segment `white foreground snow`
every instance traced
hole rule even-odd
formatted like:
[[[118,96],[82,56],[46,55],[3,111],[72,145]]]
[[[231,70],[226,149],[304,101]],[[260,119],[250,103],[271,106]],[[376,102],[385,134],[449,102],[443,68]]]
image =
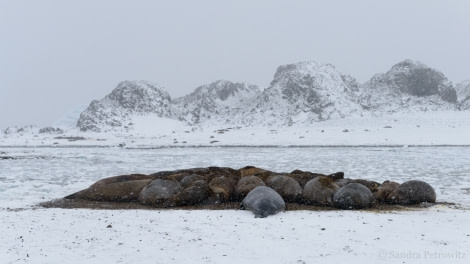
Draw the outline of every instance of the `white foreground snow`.
[[[242,211],[129,210],[125,211],[42,209],[13,212],[0,211],[0,217],[2,221],[0,243],[2,263],[339,263],[345,261],[349,263],[469,263],[470,233],[468,226],[470,214],[466,211],[436,207],[420,211],[379,213],[359,211],[297,211],[281,213],[264,219],[254,218],[250,212]]]

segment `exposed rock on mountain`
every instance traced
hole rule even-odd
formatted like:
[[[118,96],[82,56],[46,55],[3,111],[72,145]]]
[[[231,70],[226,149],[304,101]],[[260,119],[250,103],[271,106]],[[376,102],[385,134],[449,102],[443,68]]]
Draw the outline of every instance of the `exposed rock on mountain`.
[[[201,123],[208,120],[219,122],[224,122],[229,116],[233,116],[234,112],[238,111],[251,100],[260,94],[260,90],[257,86],[244,83],[236,83],[220,80],[209,84],[198,87],[190,94],[176,99],[172,101],[174,118],[184,121],[192,125]]]
[[[312,61],[280,66],[276,72],[269,88],[265,89],[260,96],[249,104],[248,111],[242,112],[244,124],[280,125],[307,124],[317,121],[341,117],[361,112],[361,108],[356,101],[356,93],[358,90],[358,84],[355,79],[349,76],[342,75],[330,64],[320,64]]]
[[[442,73],[419,62],[410,60],[406,60],[393,66],[387,73],[374,75],[371,80],[364,84],[360,100],[361,105],[366,109],[390,112],[405,110],[421,111],[443,109],[455,109],[455,104],[457,100],[456,92],[452,85]]]
[[[466,80],[456,85],[455,90],[456,88],[457,95],[457,99],[460,104],[461,109],[470,109],[470,80]]]
[[[129,125],[131,115],[136,114],[146,114],[153,113],[161,117],[171,117],[171,99],[169,94],[161,86],[145,81],[125,81],[120,83],[111,93],[100,100],[94,100],[81,115],[77,123],[77,127],[82,131],[105,131],[111,127],[125,127]]]
[[[377,74],[364,84],[359,84],[352,76],[340,74],[332,64],[322,64],[312,61],[285,65],[278,67],[270,86],[262,91],[257,86],[226,81],[218,81],[198,87],[191,94],[172,100],[163,87],[144,81],[126,81],[121,83],[105,98],[93,101],[80,116],[77,125],[82,131],[104,131],[137,127],[139,118],[150,115],[154,117],[178,120],[190,125],[219,126],[272,126],[277,127],[297,125],[309,125],[317,121],[369,114],[378,115],[396,112],[447,110],[470,109],[470,81],[459,84],[457,93],[453,86],[442,73],[419,62],[406,60],[395,65],[386,74]],[[161,122],[154,118],[143,122]]]

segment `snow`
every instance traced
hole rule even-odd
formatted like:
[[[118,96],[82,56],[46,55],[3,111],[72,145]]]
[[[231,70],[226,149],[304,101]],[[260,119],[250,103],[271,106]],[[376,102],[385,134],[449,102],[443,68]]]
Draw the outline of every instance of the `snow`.
[[[1,226],[0,249],[2,263],[132,263],[335,263],[339,261],[375,263],[468,263],[470,207],[470,164],[467,159],[470,154],[469,146],[383,147],[364,146],[346,147],[202,147],[144,148],[94,147],[4,147],[0,148],[1,155],[14,157],[16,159],[0,160],[0,210]],[[288,211],[263,219],[254,217],[251,212],[238,210],[99,210],[77,209],[47,209],[35,206],[40,202],[58,198],[87,187],[97,180],[108,176],[138,172],[145,173],[191,167],[226,166],[238,168],[247,165],[255,165],[276,171],[307,170],[324,173],[344,171],[347,177],[369,179],[378,181],[391,180],[401,182],[411,179],[419,179],[428,182],[435,188],[439,204],[433,207],[400,211]],[[434,124],[430,121],[421,122],[425,128]]]
[[[155,114],[135,114],[129,117],[129,122],[133,124],[129,130],[105,133],[81,132],[76,129],[66,129],[63,135],[51,134],[37,134],[38,128],[25,127],[19,132],[12,128],[4,130],[3,137],[0,130],[0,146],[115,146],[124,144],[128,147],[132,147],[207,146],[345,146],[393,146],[416,145],[470,145],[470,115],[468,111],[450,111],[383,114],[375,116],[356,116],[306,124],[300,124],[289,127],[254,127],[232,126],[187,126],[182,121],[166,118],[162,118]],[[58,139],[57,136],[74,137],[83,137],[83,140]]]
[[[236,211],[130,210],[126,211],[38,209],[34,211],[2,212],[2,235],[0,239],[3,263],[97,263],[336,263],[340,261],[374,263],[468,263],[469,233],[465,228],[470,216],[469,212],[434,208],[426,211],[381,213],[353,211],[327,212],[302,211],[281,213],[264,219],[256,218],[246,211]]]

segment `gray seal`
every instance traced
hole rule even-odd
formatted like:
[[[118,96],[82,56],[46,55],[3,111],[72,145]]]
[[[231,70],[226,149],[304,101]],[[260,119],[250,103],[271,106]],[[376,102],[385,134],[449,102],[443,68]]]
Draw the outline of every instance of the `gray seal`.
[[[153,205],[162,204],[179,192],[182,188],[180,183],[176,181],[171,180],[155,179],[148,185],[144,187],[140,193],[139,198],[139,203],[146,205]]]
[[[345,209],[353,209],[368,208],[372,206],[375,200],[373,193],[365,186],[361,184],[357,183],[350,183],[340,188],[338,191],[336,191],[333,197],[334,206],[338,208]]]
[[[425,202],[435,203],[436,199],[436,194],[432,186],[427,183],[423,181],[415,180],[411,180],[403,183],[394,190],[389,196],[390,203],[396,203],[405,205],[410,204],[416,204],[420,203]]]
[[[252,211],[255,215],[255,218],[264,218],[270,215],[273,215],[281,211],[285,211],[286,205],[282,197],[273,189],[269,187],[263,186],[258,186],[249,192],[247,196],[243,200],[241,204],[240,209],[244,209]]]

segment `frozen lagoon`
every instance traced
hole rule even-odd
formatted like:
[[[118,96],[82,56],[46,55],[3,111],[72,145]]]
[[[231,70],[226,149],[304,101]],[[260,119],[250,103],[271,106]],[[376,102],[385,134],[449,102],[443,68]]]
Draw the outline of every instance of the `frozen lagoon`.
[[[0,160],[0,216],[2,220],[0,246],[5,263],[56,263],[66,261],[72,263],[84,262],[126,263],[130,262],[153,263],[238,263],[242,262],[273,263],[309,263],[313,262],[332,263],[342,259],[374,262],[439,263],[446,261],[467,263],[470,258],[466,253],[470,245],[470,231],[468,227],[470,202],[470,147],[463,146],[421,147],[218,147],[129,149],[112,147],[98,148],[61,148],[57,147],[31,148],[0,148],[1,155],[15,158]],[[276,171],[290,171],[298,169],[322,173],[345,172],[345,177],[370,179],[380,182],[387,180],[402,182],[412,179],[419,179],[428,182],[435,188],[438,202],[456,203],[455,206],[439,205],[431,208],[412,211],[388,212],[342,211],[288,211],[262,220],[253,218],[251,213],[243,211],[126,210],[43,209],[34,206],[40,202],[62,197],[87,187],[101,178],[128,173],[147,173],[193,167],[224,166],[237,168],[252,165]]]

